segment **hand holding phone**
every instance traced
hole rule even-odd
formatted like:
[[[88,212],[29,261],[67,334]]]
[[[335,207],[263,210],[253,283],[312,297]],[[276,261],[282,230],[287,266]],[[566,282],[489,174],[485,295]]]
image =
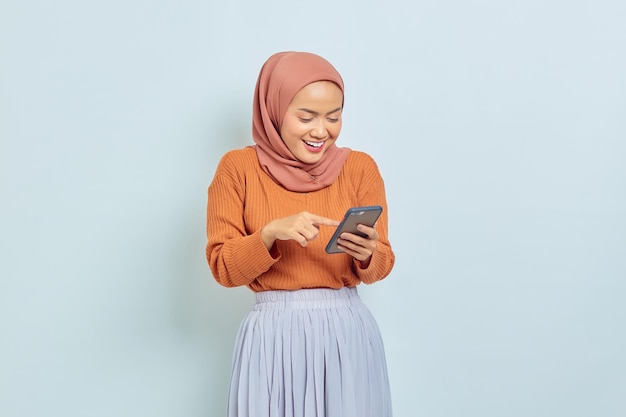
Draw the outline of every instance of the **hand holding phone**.
[[[373,227],[382,212],[382,206],[365,206],[363,207],[355,207],[348,209],[342,221],[334,233],[327,245],[325,251],[330,254],[341,253],[345,253],[337,245],[337,241],[342,233],[346,232],[364,237],[368,237],[358,230],[357,227],[360,223],[369,227]]]

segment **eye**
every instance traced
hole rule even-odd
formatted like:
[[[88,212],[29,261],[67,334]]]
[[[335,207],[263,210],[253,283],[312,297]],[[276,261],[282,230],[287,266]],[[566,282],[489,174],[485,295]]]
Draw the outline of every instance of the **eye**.
[[[314,119],[310,118],[299,118],[300,121],[304,123],[308,123],[312,121]]]
[[[331,123],[335,123],[339,121],[339,118],[327,118],[327,121]]]

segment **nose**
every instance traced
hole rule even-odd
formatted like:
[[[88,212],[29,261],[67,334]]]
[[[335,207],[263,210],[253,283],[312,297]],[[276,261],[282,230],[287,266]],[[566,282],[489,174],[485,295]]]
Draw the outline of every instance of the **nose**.
[[[321,121],[317,123],[316,124],[310,132],[311,137],[313,137],[319,139],[325,139],[327,136],[327,130],[325,126],[323,121]]]

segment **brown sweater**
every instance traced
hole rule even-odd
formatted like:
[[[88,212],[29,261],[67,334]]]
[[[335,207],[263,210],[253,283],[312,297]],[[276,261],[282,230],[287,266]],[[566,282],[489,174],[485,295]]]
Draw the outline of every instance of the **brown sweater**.
[[[291,192],[274,182],[260,167],[254,148],[248,147],[226,153],[218,165],[214,178],[208,189],[207,227],[208,243],[206,247],[206,256],[216,281],[227,287],[246,285],[254,292],[279,289],[288,290],[307,288],[338,288],[357,285],[361,282],[372,283],[386,277],[392,269],[395,258],[388,239],[388,220],[384,184],[374,160],[363,152],[351,151],[337,180],[331,185],[323,189],[308,193]],[[260,237],[260,230],[272,220],[305,211],[340,221],[349,207],[379,205],[384,208],[376,227],[380,237],[369,265],[365,270],[347,254],[326,254],[324,249],[335,228],[321,225],[319,237],[302,248],[296,241],[277,241],[269,252]]]

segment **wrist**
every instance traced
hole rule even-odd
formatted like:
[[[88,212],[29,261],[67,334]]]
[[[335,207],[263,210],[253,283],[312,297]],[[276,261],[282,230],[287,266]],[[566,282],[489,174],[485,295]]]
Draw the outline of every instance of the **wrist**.
[[[276,239],[275,238],[269,227],[268,226],[270,225],[265,225],[260,231],[261,238],[268,251],[270,251]]]
[[[357,264],[360,270],[361,269],[367,269],[371,263],[372,255],[369,256],[369,257],[363,260],[360,260],[356,258],[354,258],[354,260]]]

